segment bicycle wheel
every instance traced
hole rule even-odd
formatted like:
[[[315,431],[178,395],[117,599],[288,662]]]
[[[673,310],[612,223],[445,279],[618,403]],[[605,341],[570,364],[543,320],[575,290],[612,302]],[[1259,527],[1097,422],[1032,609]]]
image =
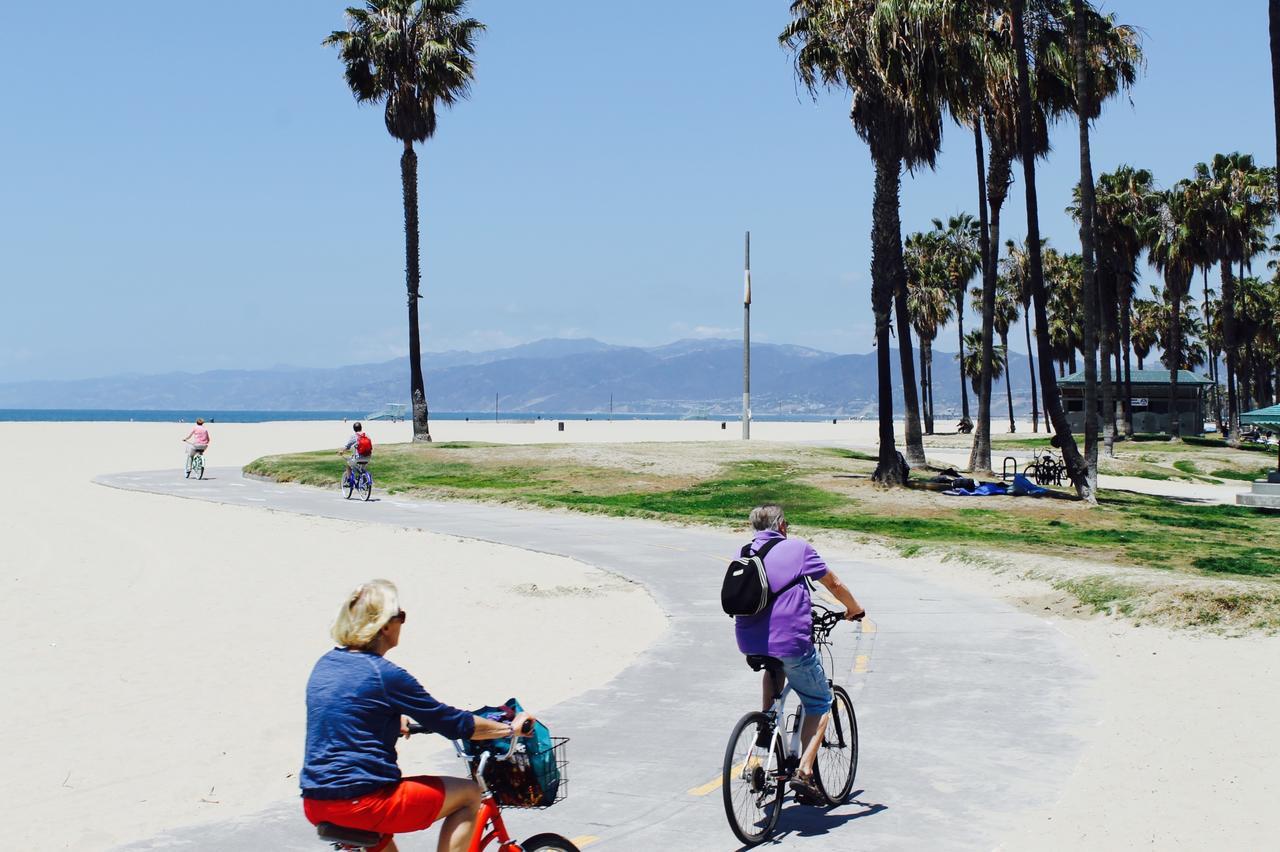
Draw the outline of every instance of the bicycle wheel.
[[[188,466],[185,471],[185,478],[190,478],[191,472],[191,468],[192,467]]]
[[[552,833],[540,833],[530,838],[520,845],[524,852],[534,852],[534,850],[547,850],[547,852],[579,852],[578,847],[565,837]]]
[[[345,498],[350,499],[352,495],[355,483],[349,472],[344,477],[342,481],[342,490]]]
[[[203,480],[205,469],[204,464],[202,459],[197,459],[197,465],[198,479]]]
[[[360,486],[360,490],[363,495],[363,500],[367,502],[371,498],[373,484],[371,476],[366,473],[361,477]]]
[[[781,743],[777,743],[773,771],[766,771],[767,753],[755,747],[758,729],[771,730],[768,716],[761,712],[753,712],[742,717],[734,728],[726,749],[723,765],[722,793],[727,819],[734,834],[744,845],[753,846],[766,840],[776,827],[783,801],[785,781],[778,771],[782,764]]]
[[[834,695],[831,714],[822,742],[819,748],[814,768],[815,779],[828,803],[833,806],[843,804],[849,797],[857,770],[858,754],[858,736],[856,718],[850,697],[843,687],[836,685],[833,689]]]

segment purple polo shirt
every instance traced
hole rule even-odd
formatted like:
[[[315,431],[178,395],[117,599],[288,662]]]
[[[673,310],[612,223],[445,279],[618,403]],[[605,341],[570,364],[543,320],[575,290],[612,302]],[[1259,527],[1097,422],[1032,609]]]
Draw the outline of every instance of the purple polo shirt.
[[[812,647],[811,630],[812,623],[810,594],[807,585],[801,582],[782,593],[768,610],[753,616],[739,616],[734,620],[738,649],[745,654],[762,654],[778,657],[802,656]],[[765,567],[771,588],[776,592],[801,575],[817,580],[828,574],[828,568],[809,543],[801,538],[784,538],[779,531],[766,530],[757,532],[752,544],[753,551],[758,550],[772,538],[782,539],[765,557]]]

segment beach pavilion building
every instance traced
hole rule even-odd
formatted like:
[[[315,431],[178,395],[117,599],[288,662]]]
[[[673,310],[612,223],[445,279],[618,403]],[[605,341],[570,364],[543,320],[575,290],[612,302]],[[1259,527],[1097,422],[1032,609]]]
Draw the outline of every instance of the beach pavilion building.
[[[1168,370],[1132,370],[1131,375],[1133,428],[1136,433],[1169,433],[1172,420],[1169,405],[1169,394],[1172,375]],[[1178,373],[1178,394],[1175,403],[1181,435],[1203,435],[1206,397],[1211,391],[1213,380],[1181,369]],[[1080,371],[1058,381],[1065,413],[1073,431],[1079,434],[1084,429],[1084,372]],[[1101,402],[1102,395],[1099,387],[1098,400],[1098,430],[1102,432]],[[1121,401],[1118,393],[1116,403],[1118,409]],[[1123,383],[1116,383],[1122,391]]]

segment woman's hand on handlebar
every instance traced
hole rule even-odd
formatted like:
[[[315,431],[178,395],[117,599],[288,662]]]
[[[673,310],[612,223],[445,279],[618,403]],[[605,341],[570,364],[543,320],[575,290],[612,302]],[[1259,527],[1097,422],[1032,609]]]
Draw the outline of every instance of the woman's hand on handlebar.
[[[862,621],[866,614],[865,609],[858,609],[857,611],[851,610],[846,611],[844,615],[845,620],[852,621]]]
[[[525,712],[521,712],[512,720],[512,727],[517,737],[524,737],[532,734],[536,719],[531,713]]]

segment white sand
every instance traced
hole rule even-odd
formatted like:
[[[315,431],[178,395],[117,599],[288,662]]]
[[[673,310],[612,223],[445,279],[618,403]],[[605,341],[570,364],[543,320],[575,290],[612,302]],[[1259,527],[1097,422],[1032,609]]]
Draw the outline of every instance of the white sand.
[[[0,440],[26,485],[0,494],[3,573],[10,648],[0,664],[5,699],[0,703],[0,801],[6,802],[4,848],[99,849],[173,826],[246,814],[296,795],[304,716],[303,689],[311,664],[328,647],[327,628],[348,588],[374,575],[397,581],[408,616],[401,647],[391,654],[443,700],[471,708],[517,695],[531,708],[545,707],[609,679],[661,634],[665,619],[642,589],[574,561],[437,535],[117,491],[89,483],[93,474],[181,465],[184,427],[171,424],[0,424]],[[243,463],[265,452],[338,445],[350,429],[340,424],[212,424],[211,466]],[[556,661],[554,666],[528,666],[515,635],[509,644],[492,641],[502,626],[495,610],[517,604],[527,620],[563,626],[540,637],[539,659]],[[522,596],[511,588],[528,582],[575,590],[563,596]],[[409,434],[402,425],[371,427],[374,441],[404,440]],[[409,763],[429,747],[415,741],[406,746]]]

